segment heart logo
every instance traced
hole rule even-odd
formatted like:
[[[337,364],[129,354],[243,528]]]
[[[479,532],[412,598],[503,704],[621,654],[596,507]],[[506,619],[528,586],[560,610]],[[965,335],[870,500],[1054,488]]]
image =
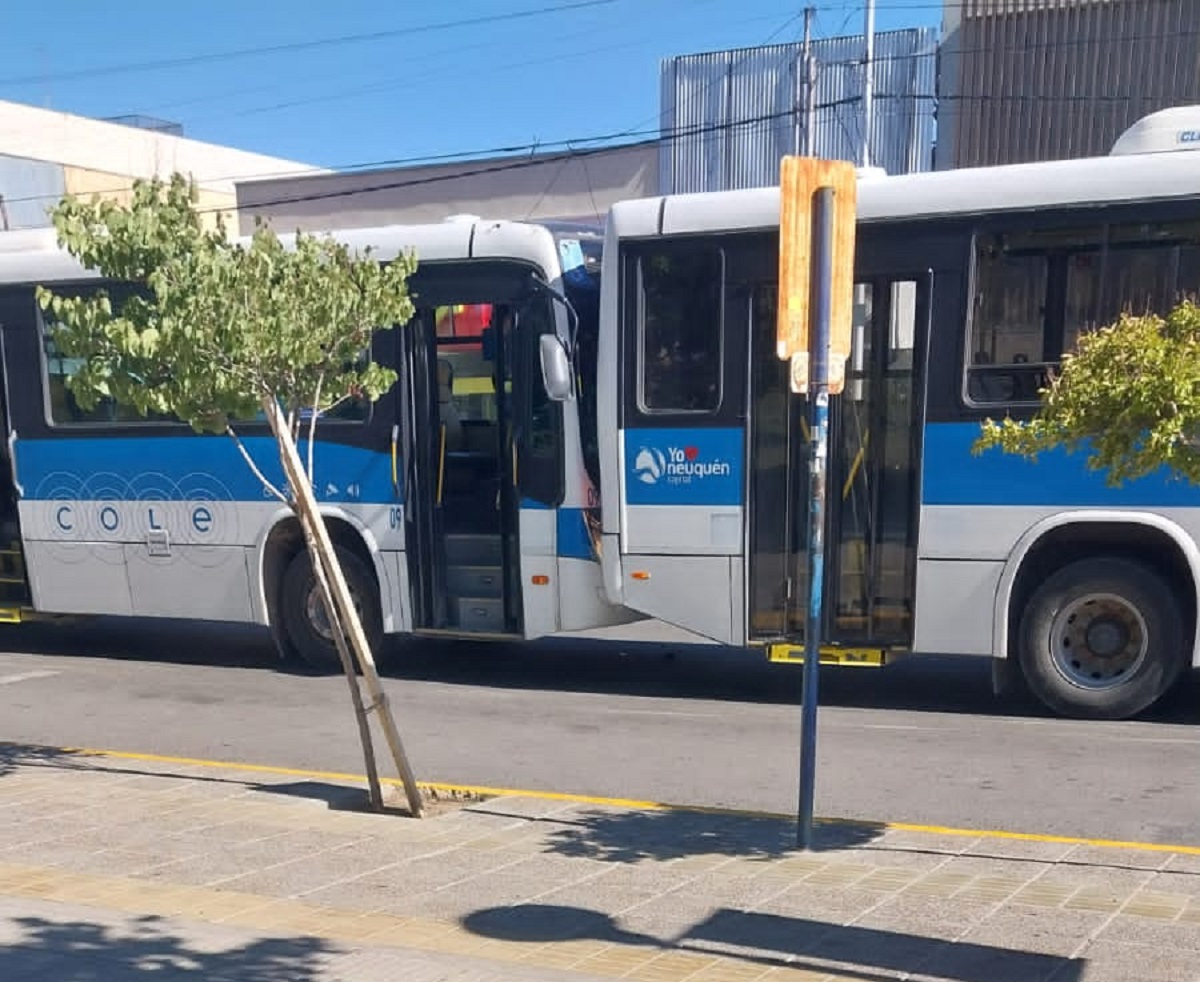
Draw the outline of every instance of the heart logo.
[[[684,451],[686,459],[690,462],[694,461],[697,459],[699,452],[697,447],[693,446],[687,446]]]

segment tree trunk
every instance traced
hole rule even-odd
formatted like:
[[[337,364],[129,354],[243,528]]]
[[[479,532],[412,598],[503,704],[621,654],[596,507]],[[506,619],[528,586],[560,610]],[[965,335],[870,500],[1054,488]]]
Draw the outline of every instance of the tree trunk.
[[[371,700],[368,710],[375,709],[403,785],[410,810],[415,818],[423,815],[422,800],[387,699],[380,682],[371,650],[316,500],[308,475],[303,466],[291,431],[276,401],[268,398],[261,401],[279,447],[286,480],[294,498],[293,504],[304,532],[318,581],[324,591],[324,600],[331,614],[330,621],[335,637],[341,633],[343,643],[348,642],[362,672]]]

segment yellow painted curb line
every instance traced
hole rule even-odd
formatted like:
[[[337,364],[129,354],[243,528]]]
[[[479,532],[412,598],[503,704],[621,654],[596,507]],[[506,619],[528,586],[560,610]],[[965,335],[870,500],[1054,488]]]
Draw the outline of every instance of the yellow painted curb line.
[[[851,826],[884,831],[903,831],[950,837],[964,837],[1092,847],[1106,849],[1200,856],[1200,846],[1130,841],[989,829],[967,829],[948,826],[824,817],[816,819],[819,824]],[[574,793],[433,782],[417,782],[421,788],[435,792],[472,794],[490,797],[523,797],[636,810],[670,811],[772,820],[792,820],[794,816],[782,813],[602,796]],[[281,775],[316,779],[362,783],[366,781],[365,775],[144,753],[77,747],[32,747],[67,754]],[[393,786],[401,786],[400,779],[383,777],[381,783]],[[0,741],[0,746],[33,746]]]

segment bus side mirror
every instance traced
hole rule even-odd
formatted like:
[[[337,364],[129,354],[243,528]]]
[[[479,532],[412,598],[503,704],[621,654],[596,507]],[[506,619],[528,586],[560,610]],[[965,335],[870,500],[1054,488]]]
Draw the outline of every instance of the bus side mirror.
[[[568,401],[572,397],[574,388],[570,363],[564,344],[558,337],[552,334],[542,334],[539,339],[540,362],[545,389],[551,401],[560,402]]]

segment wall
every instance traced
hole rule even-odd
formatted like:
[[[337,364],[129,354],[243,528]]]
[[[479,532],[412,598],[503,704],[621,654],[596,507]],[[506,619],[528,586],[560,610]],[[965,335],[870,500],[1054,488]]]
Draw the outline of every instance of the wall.
[[[939,94],[938,167],[967,167],[1107,154],[1119,135],[1136,120],[1162,108],[1200,102],[1200,3],[1195,0],[946,0],[942,57],[942,82]]]
[[[601,219],[613,201],[657,194],[657,151],[652,143],[570,154],[559,153],[309,177],[240,182],[236,192],[242,231],[252,231],[256,215],[268,220],[280,232],[436,222],[455,214],[476,214],[493,219]]]
[[[60,199],[65,190],[63,167],[55,164],[0,154],[0,230],[40,227],[48,224],[47,209]]]

